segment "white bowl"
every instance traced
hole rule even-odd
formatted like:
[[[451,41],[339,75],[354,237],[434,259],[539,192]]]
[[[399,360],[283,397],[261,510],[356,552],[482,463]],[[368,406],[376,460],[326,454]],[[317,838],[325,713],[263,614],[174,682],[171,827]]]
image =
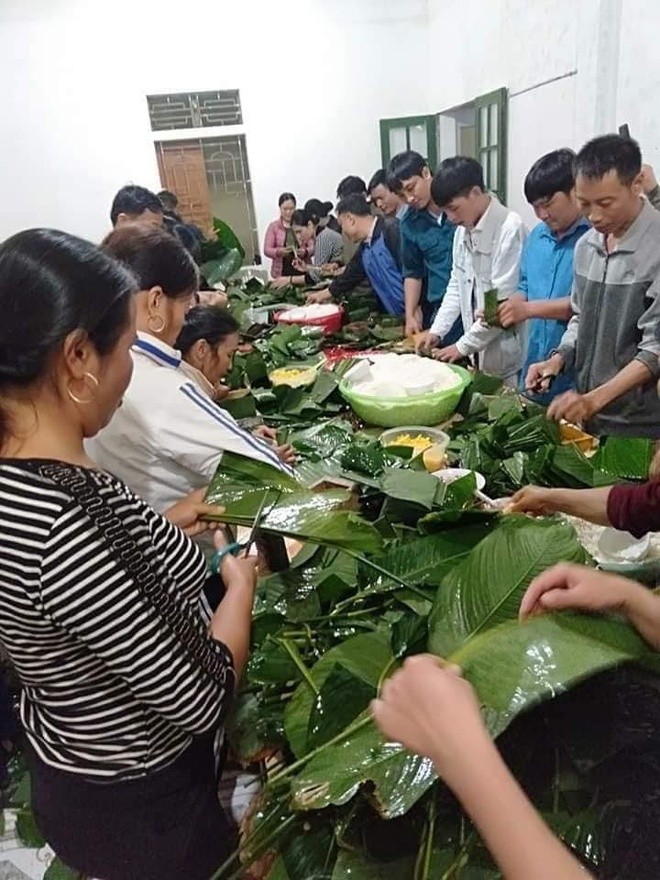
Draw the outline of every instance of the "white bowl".
[[[641,540],[627,532],[608,527],[604,529],[597,542],[597,553],[596,557],[599,562],[630,563],[637,562],[643,559],[648,552],[650,545],[650,534],[645,535]]]
[[[462,468],[445,468],[434,472],[433,475],[443,483],[449,484],[472,473],[476,479],[476,489],[481,490],[485,487],[486,481],[483,475],[478,472]]]

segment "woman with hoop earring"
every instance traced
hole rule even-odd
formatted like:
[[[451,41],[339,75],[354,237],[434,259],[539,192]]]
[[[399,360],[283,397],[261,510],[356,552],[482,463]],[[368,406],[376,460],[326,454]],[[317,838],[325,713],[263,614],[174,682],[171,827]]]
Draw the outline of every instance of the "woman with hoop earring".
[[[122,264],[136,278],[138,289],[135,299],[137,336],[132,351],[134,372],[121,406],[108,426],[87,443],[88,453],[98,465],[122,480],[159,512],[165,512],[182,498],[210,483],[225,451],[249,457],[288,471],[287,451],[242,429],[228,412],[220,407],[181,368],[182,355],[175,347],[189,309],[193,305],[198,283],[197,269],[190,255],[177,239],[163,230],[124,225],[115,229],[103,242],[102,249]]]

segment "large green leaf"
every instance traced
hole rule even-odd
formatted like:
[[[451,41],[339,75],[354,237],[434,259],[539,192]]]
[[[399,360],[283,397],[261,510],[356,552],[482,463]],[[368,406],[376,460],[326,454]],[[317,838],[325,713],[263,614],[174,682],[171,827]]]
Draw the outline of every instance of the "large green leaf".
[[[414,858],[406,857],[394,861],[382,862],[371,859],[365,854],[356,851],[341,849],[338,854],[331,880],[412,880],[414,872]]]
[[[27,847],[43,847],[46,843],[45,838],[38,827],[32,811],[29,807],[23,807],[17,811],[15,828],[17,836],[23,845]]]
[[[43,880],[77,880],[81,877],[80,873],[71,869],[62,862],[59,858],[55,857],[50,863],[43,876]]]
[[[393,660],[389,632],[372,632],[355,636],[330,649],[310,670],[309,675],[314,684],[319,691],[336,666],[339,665],[368,685],[376,687],[384,671],[389,667]],[[291,749],[296,757],[301,757],[309,751],[307,740],[310,721],[317,696],[307,682],[302,682],[292,696],[285,713],[285,730]]]
[[[303,488],[294,478],[267,464],[231,454],[225,454],[206,495],[207,503],[222,506],[225,510],[214,518],[220,521],[251,527],[261,511],[260,528],[280,534],[346,548],[363,553],[377,552],[382,547],[382,538],[373,526],[353,512],[344,509],[352,498],[348,491],[335,489],[322,492],[312,492]]]
[[[408,469],[398,469],[386,468],[380,482],[383,492],[390,497],[403,501],[412,502],[429,511],[433,508],[439,490],[442,486],[434,476],[422,471],[415,471]]]
[[[429,584],[436,586],[446,574],[467,556],[472,550],[491,530],[490,522],[467,526],[462,529],[441,532],[401,543],[392,547],[386,553],[373,559],[381,568],[410,584]],[[374,577],[372,572],[365,568],[365,573],[370,579],[370,587],[373,592],[390,589],[397,586],[397,582],[384,576]]]
[[[336,664],[323,683],[315,699],[308,726],[307,747],[313,749],[329,741],[339,734],[359,715],[369,706],[371,700],[376,697],[377,692],[376,685],[372,685],[348,671],[341,664]]]
[[[399,744],[385,742],[371,721],[365,718],[365,723],[335,744],[319,751],[292,781],[293,808],[304,810],[322,809],[333,804],[338,806],[347,803],[364,783],[373,783],[373,800],[378,811],[385,819],[405,815],[437,779],[431,761],[408,752]]]
[[[437,593],[435,605],[429,623],[429,646],[432,651],[442,656],[451,654],[468,639],[508,619],[516,618],[523,593],[532,579],[554,564],[562,561],[585,562],[586,555],[570,525],[549,520],[531,520],[525,517],[502,517],[499,527],[484,539],[459,566],[447,575]]]
[[[544,699],[556,696],[583,679],[627,661],[637,660],[658,668],[658,656],[641,638],[632,627],[618,619],[565,612],[536,616],[521,624],[516,621],[509,621],[472,638],[450,656],[451,661],[460,665],[466,677],[474,687],[484,708],[485,716],[491,735],[498,736],[517,715]]]
[[[609,437],[599,448],[592,460],[596,467],[621,479],[642,480],[648,479],[649,471],[653,454],[653,441],[645,438]]]
[[[235,482],[246,483],[259,487],[266,487],[280,490],[284,493],[298,491],[302,488],[300,483],[293,477],[279,468],[261,461],[230,452],[224,452],[221,462],[211,482],[208,494],[210,498],[215,491],[224,485]]]

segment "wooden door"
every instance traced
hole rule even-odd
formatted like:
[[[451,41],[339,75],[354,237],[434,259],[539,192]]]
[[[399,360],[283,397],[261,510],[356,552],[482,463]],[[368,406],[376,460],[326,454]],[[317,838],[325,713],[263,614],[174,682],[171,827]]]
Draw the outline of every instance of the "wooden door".
[[[200,227],[208,235],[212,230],[212,220],[211,201],[201,141],[193,141],[159,142],[155,144],[162,187],[176,194],[179,202],[178,211],[183,219]]]

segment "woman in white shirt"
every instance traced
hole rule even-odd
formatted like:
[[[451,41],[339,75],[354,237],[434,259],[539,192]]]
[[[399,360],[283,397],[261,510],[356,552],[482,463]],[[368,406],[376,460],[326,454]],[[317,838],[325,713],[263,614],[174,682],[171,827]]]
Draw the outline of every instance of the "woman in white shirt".
[[[174,347],[197,289],[198,275],[194,262],[180,242],[164,230],[122,226],[111,233],[103,244],[103,249],[127,267],[137,279],[136,314],[137,338],[132,350],[134,371],[122,404],[107,427],[88,443],[89,455],[103,468],[121,479],[158,511],[163,511],[192,490],[202,488],[210,482],[226,450],[288,470],[272,446],[239,427],[233,418],[181,370],[181,354]]]
[[[182,357],[181,370],[199,385],[201,389],[213,399],[220,399],[227,394],[226,386],[222,385],[223,380],[232,367],[234,356],[239,347],[240,339],[238,322],[225,308],[214,306],[199,306],[190,310],[175,345]],[[276,445],[277,432],[266,426],[259,426],[251,433],[274,446],[280,460],[288,464],[294,464],[295,454],[292,445]]]

